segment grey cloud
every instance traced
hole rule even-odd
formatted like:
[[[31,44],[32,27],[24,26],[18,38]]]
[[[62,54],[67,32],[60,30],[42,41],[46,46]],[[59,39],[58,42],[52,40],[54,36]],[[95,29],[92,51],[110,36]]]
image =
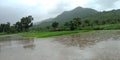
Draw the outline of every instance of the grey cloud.
[[[96,5],[97,3],[100,7],[101,8],[105,8],[103,9],[107,8],[106,9],[112,8],[116,5],[113,5],[118,1],[120,0],[96,0]]]
[[[29,15],[27,14],[32,15],[30,14],[29,13],[30,8],[26,6],[21,5],[14,3],[16,4],[9,2],[11,0],[3,0],[5,1],[1,0],[0,3],[0,23],[4,23],[9,22],[12,24],[13,24],[18,21],[23,17]]]
[[[10,0],[0,0],[0,24],[3,23],[10,22],[12,24],[17,23],[15,22],[20,21],[21,18],[26,16],[31,15],[34,17],[34,22],[42,20],[42,18],[46,18],[46,16],[40,13],[42,12],[39,10],[41,10],[39,6],[34,7],[30,7],[25,5],[15,3],[11,3]]]
[[[70,5],[69,4],[64,2],[61,2],[57,4],[56,7],[53,7],[55,8],[48,12],[50,13],[47,14],[57,15],[63,12],[64,10],[65,12]]]
[[[19,20],[20,20],[20,18],[24,16],[26,13],[24,12],[25,10],[15,7],[0,7],[0,23],[4,23],[9,22],[13,24],[14,23]]]
[[[14,2],[17,0],[0,0],[0,23],[4,23],[10,21],[8,22],[14,23],[19,20],[20,20],[20,18],[28,15],[32,15],[34,17],[34,21],[40,21],[47,18],[51,17],[55,17],[56,16],[64,11],[66,11],[71,9],[74,8],[70,6],[73,4],[66,2],[63,1],[65,0],[61,0],[55,7],[50,7],[52,8],[47,11],[43,11],[45,10],[41,8],[43,6],[38,6],[40,5],[34,7],[26,6],[28,5],[23,5],[19,3]],[[82,6],[85,7],[94,8],[98,10],[101,10],[99,9],[104,10],[109,9],[115,7],[116,2],[120,1],[118,0],[93,0],[95,1],[91,0],[86,6]],[[46,6],[45,8],[47,8]],[[118,6],[119,8],[119,5]]]

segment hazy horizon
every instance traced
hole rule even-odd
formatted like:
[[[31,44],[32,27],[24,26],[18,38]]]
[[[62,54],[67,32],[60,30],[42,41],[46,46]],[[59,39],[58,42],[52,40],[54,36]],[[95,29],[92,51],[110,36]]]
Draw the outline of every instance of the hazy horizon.
[[[73,9],[79,6],[82,7],[87,8],[91,8],[99,11],[108,10],[116,9],[120,9],[120,3],[119,5],[120,1],[118,0],[93,0],[95,1],[91,0],[83,0],[85,1],[79,0],[49,0],[51,1],[47,0],[1,0],[0,3],[0,23],[4,23],[9,22],[13,24],[14,23],[17,21],[18,21],[23,17],[30,15],[32,15],[34,18],[34,22],[41,21],[45,19],[54,17],[65,11],[68,11]]]

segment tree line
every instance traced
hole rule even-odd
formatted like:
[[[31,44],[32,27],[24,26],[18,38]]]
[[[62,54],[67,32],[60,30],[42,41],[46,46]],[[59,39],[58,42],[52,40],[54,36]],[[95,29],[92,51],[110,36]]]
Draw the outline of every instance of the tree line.
[[[33,17],[32,16],[28,16],[26,17],[22,17],[21,20],[12,25],[11,26],[10,22],[8,22],[4,24],[0,24],[0,32],[12,33],[21,32],[25,32],[29,31],[29,28],[33,26],[32,20],[33,22]]]
[[[115,10],[107,11],[99,12],[97,13],[87,17],[83,18],[74,18],[71,20],[67,22],[65,22],[61,27],[60,24],[59,22],[56,23],[59,23],[59,26],[55,29],[69,30],[73,30],[80,29],[78,30],[83,29],[87,29],[85,28],[89,29],[93,29],[97,30],[95,29],[99,30],[101,28],[97,27],[99,28],[92,28],[95,26],[105,25],[112,24],[120,24],[120,9]],[[91,28],[86,28],[89,27]]]
[[[59,19],[59,22],[57,19],[52,21],[53,20],[46,22],[42,23],[44,24],[39,25],[39,24],[33,27],[37,27],[34,29],[38,30],[37,29],[41,30],[45,30],[46,27],[46,30],[51,30],[49,31],[54,30],[70,30],[83,29],[87,29],[85,28],[90,29],[94,29],[93,27],[95,26],[106,25],[115,24],[119,24],[120,22],[120,9],[116,9],[118,10],[105,11],[96,13],[89,16],[83,18],[79,17],[80,18],[76,17],[78,18],[74,18],[70,20],[62,20],[62,18]],[[58,27],[57,28],[53,28],[52,25],[55,21],[56,22],[58,23]],[[79,19],[77,21],[74,19]],[[95,29],[99,29],[99,28],[100,27],[96,28]],[[64,18],[66,17],[65,15]],[[66,21],[68,22],[63,22]],[[79,27],[78,25],[79,22]],[[86,28],[89,27],[91,28]]]
[[[51,31],[55,31],[64,30],[83,30],[87,28],[85,27],[91,27],[86,29],[92,29],[97,30],[101,29],[99,27],[97,28],[92,28],[92,27],[101,25],[112,24],[119,24],[120,23],[120,19],[116,19],[102,20],[90,20],[86,19],[86,20],[79,18],[73,18],[71,21],[65,22],[63,26],[60,27],[59,24],[59,22],[56,22],[56,21],[51,24],[51,26],[47,26],[46,28]],[[51,28],[50,29],[50,27],[51,27]]]

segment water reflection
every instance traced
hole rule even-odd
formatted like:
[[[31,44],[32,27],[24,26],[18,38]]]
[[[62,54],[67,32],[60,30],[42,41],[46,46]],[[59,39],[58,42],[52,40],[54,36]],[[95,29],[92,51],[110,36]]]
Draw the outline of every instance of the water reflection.
[[[23,47],[25,49],[29,49],[27,48],[31,49],[34,49],[35,45],[34,43],[34,39],[33,38],[29,38],[17,37],[9,36],[5,36],[7,37],[0,37],[0,50],[10,47],[8,48],[12,47],[10,48],[15,47]]]
[[[0,46],[0,53],[1,51],[1,44]]]
[[[83,47],[89,45],[93,45],[96,41],[92,39],[80,37],[82,36],[79,34],[75,34],[73,35],[66,36],[58,37],[57,36],[56,40],[68,46],[74,46]]]
[[[119,55],[120,57],[120,39],[120,35],[116,35],[116,33],[113,33],[115,34],[109,32],[105,34],[102,32],[91,32],[93,33],[88,33],[72,35],[58,37],[52,38],[43,38],[37,39],[39,38],[34,39],[30,38],[16,37],[10,37],[10,36],[6,38],[1,38],[0,43],[0,60],[120,60]],[[109,38],[111,37],[114,39],[106,39]],[[95,43],[96,41],[97,39],[97,42],[98,43]],[[98,41],[102,41],[100,42],[98,42]],[[117,39],[119,40],[114,40]],[[93,44],[95,45],[90,45]],[[85,48],[80,48],[83,47]],[[91,46],[88,46],[89,45]]]
[[[25,48],[34,49],[35,46],[34,41],[35,40],[29,39],[31,40],[22,41],[24,44],[23,48],[24,48],[27,49]]]

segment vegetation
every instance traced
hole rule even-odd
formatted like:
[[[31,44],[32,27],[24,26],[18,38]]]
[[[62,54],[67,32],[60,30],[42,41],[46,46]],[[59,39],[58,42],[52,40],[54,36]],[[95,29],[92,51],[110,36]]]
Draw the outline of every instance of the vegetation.
[[[55,31],[58,26],[60,24],[58,22],[54,22],[53,21],[52,26],[54,29]],[[47,26],[47,28],[48,28],[48,27]]]
[[[15,25],[15,29],[16,27],[17,32],[22,32],[26,31],[27,33],[28,29],[34,24],[32,23],[33,17],[31,16],[27,16],[29,17],[23,17],[19,23],[18,21]]]
[[[72,11],[68,11],[64,12],[60,15],[59,14],[56,18],[52,18],[40,23],[39,25],[39,23],[35,25],[33,25],[32,20],[33,22],[33,17],[31,16],[29,16],[21,18],[21,20],[12,25],[11,26],[9,22],[5,24],[0,24],[0,33],[1,33],[0,35],[3,35],[5,33],[15,33],[22,32],[26,32],[28,33],[24,33],[23,36],[27,36],[27,35],[31,37],[45,37],[58,35],[62,35],[67,34],[76,33],[76,30],[82,30],[80,31],[87,30],[107,30],[116,29],[120,29],[120,9],[116,10],[106,11],[101,12],[97,12],[97,11],[92,9],[86,8],[76,7],[78,8],[73,9]],[[29,32],[29,31],[33,31],[34,32]]]
[[[0,35],[6,35],[8,33],[2,33],[4,32],[0,33]]]
[[[120,24],[104,24],[106,25],[101,25],[89,26],[83,28],[83,30],[119,30],[120,28]]]
[[[92,30],[76,30],[74,31],[60,31],[48,32],[36,32],[38,31],[34,32],[31,32],[21,33],[22,36],[27,37],[39,37],[37,38],[48,37],[55,36],[64,35],[77,33],[88,32]]]
[[[98,25],[111,24],[115,24],[120,23],[120,17],[119,19],[120,15],[120,10],[118,9],[119,10],[106,11],[100,12],[94,15],[92,15],[81,20],[86,21],[86,19],[89,23],[89,25]]]
[[[51,18],[49,21],[49,19],[44,21],[37,25],[33,26],[34,29],[39,29],[40,27],[42,31],[42,29],[45,30],[50,31],[52,30],[52,26],[51,26],[53,22],[55,22],[59,23],[59,27],[56,28],[60,31],[63,30],[61,31],[68,30],[79,30],[84,29],[82,30],[87,29],[99,30],[102,29],[108,29],[108,28],[108,27],[112,25],[117,27],[114,28],[109,28],[109,29],[116,29],[116,28],[119,29],[119,25],[118,26],[115,25],[118,24],[120,24],[120,17],[119,19],[120,15],[120,9],[108,11],[98,12],[92,9],[86,8],[76,7],[78,8],[72,9],[74,10],[64,12],[56,17],[57,18]],[[106,28],[99,28],[99,26],[102,27],[100,26],[105,26]],[[49,29],[47,28],[49,25]],[[77,19],[79,20],[76,20]]]
[[[53,22],[57,21],[55,22],[59,22],[59,26],[63,26],[65,22],[68,22],[75,18],[81,18],[82,19],[88,17],[97,13],[99,12],[93,9],[89,8],[76,7],[76,8],[70,11],[66,11],[54,18],[47,19],[39,23],[35,24],[35,26],[32,26],[38,28],[40,27],[44,29],[45,27],[50,26]]]
[[[9,33],[10,31],[10,23],[8,21],[7,24],[1,24],[0,27],[0,32],[5,32]]]
[[[32,22],[33,18],[32,16],[27,16],[29,17],[23,17],[20,22],[18,21],[19,22],[15,22],[17,23],[11,26],[9,22],[6,23],[8,24],[0,24],[0,33],[10,33],[23,32],[27,32],[29,29],[33,24]]]
[[[81,19],[79,18],[74,18],[74,19],[70,21],[65,23],[64,26],[69,29],[72,30],[80,29],[81,21]]]

